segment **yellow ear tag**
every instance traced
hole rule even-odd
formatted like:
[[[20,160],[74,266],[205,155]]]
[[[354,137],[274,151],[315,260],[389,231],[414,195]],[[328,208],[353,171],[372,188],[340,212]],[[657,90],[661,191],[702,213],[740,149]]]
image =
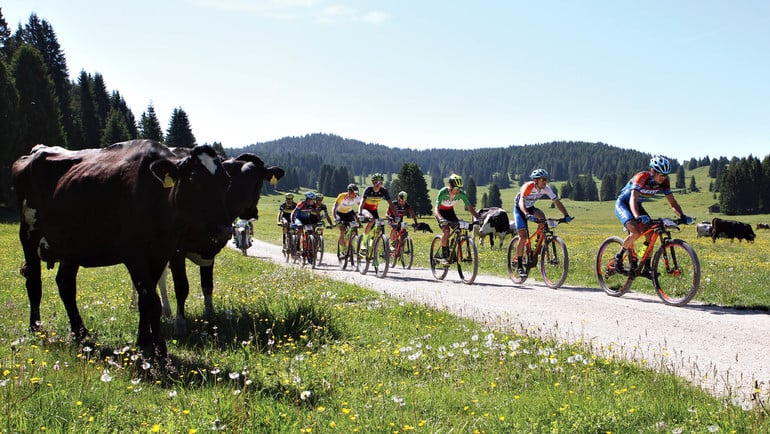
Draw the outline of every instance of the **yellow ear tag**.
[[[273,175],[270,180],[269,183],[272,185],[276,185],[278,181],[278,179]]]
[[[166,174],[164,179],[163,182],[163,187],[166,188],[170,188],[174,187],[175,183],[175,180],[168,175],[170,174]]]

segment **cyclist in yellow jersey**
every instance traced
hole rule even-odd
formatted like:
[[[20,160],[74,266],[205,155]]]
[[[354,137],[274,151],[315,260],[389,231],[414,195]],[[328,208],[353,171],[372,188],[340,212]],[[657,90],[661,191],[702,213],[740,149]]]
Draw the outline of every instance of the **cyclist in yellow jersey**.
[[[342,222],[349,223],[353,221],[359,221],[354,207],[362,202],[358,192],[358,187],[353,182],[347,186],[347,191],[339,194],[336,199],[332,209],[332,214],[339,228],[340,233],[338,243],[342,245],[344,241],[344,236],[346,228],[346,224],[341,224]]]

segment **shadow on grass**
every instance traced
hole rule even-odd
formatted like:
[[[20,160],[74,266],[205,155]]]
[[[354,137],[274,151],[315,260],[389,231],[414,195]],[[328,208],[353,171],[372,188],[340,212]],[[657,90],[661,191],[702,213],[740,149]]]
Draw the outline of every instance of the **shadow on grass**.
[[[6,207],[0,206],[0,223],[13,224],[17,224],[20,222],[19,218],[19,214],[16,210]]]

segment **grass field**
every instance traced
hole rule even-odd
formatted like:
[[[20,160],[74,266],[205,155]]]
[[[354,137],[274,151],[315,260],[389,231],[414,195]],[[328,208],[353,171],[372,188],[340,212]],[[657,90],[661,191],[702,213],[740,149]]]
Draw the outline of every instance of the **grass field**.
[[[42,314],[46,332],[28,333],[28,302],[20,273],[21,257],[17,222],[0,223],[0,365],[0,432],[121,432],[199,433],[213,431],[256,433],[450,433],[741,433],[770,432],[770,415],[762,406],[767,397],[751,400],[730,396],[717,398],[695,388],[670,373],[651,370],[666,364],[654,359],[633,363],[602,357],[603,349],[585,345],[568,345],[465,320],[427,307],[388,298],[356,286],[329,280],[297,267],[285,268],[225,249],[218,258],[215,276],[215,317],[205,319],[196,271],[189,273],[193,290],[187,308],[192,330],[190,336],[172,337],[172,324],[164,324],[172,358],[167,362],[144,359],[134,346],[138,316],[131,304],[131,284],[123,266],[80,270],[78,300],[84,320],[93,334],[86,343],[73,342],[68,333],[68,321],[54,284],[55,270],[44,270]],[[698,241],[691,226],[680,236],[695,245],[705,269],[701,300],[719,304],[767,308],[768,234],[759,233],[756,244]],[[594,251],[603,238],[620,232],[611,215],[611,203],[565,203],[576,221],[558,228],[570,250],[572,266],[567,285],[597,286],[590,272]],[[281,234],[274,220],[280,195],[263,197],[257,237],[277,243]],[[481,248],[482,273],[504,274],[502,253]],[[420,265],[425,265],[429,235],[416,234]],[[697,205],[684,195],[681,201],[689,214],[702,216]],[[511,201],[513,192],[506,190],[503,197]],[[754,215],[746,221],[768,221]]]

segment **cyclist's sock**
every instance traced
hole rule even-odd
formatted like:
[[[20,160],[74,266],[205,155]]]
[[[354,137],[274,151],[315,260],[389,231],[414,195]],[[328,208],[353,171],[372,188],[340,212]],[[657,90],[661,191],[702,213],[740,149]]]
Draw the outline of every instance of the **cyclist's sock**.
[[[517,259],[517,266],[520,268],[522,268],[523,260],[522,256],[517,256],[516,261]]]

